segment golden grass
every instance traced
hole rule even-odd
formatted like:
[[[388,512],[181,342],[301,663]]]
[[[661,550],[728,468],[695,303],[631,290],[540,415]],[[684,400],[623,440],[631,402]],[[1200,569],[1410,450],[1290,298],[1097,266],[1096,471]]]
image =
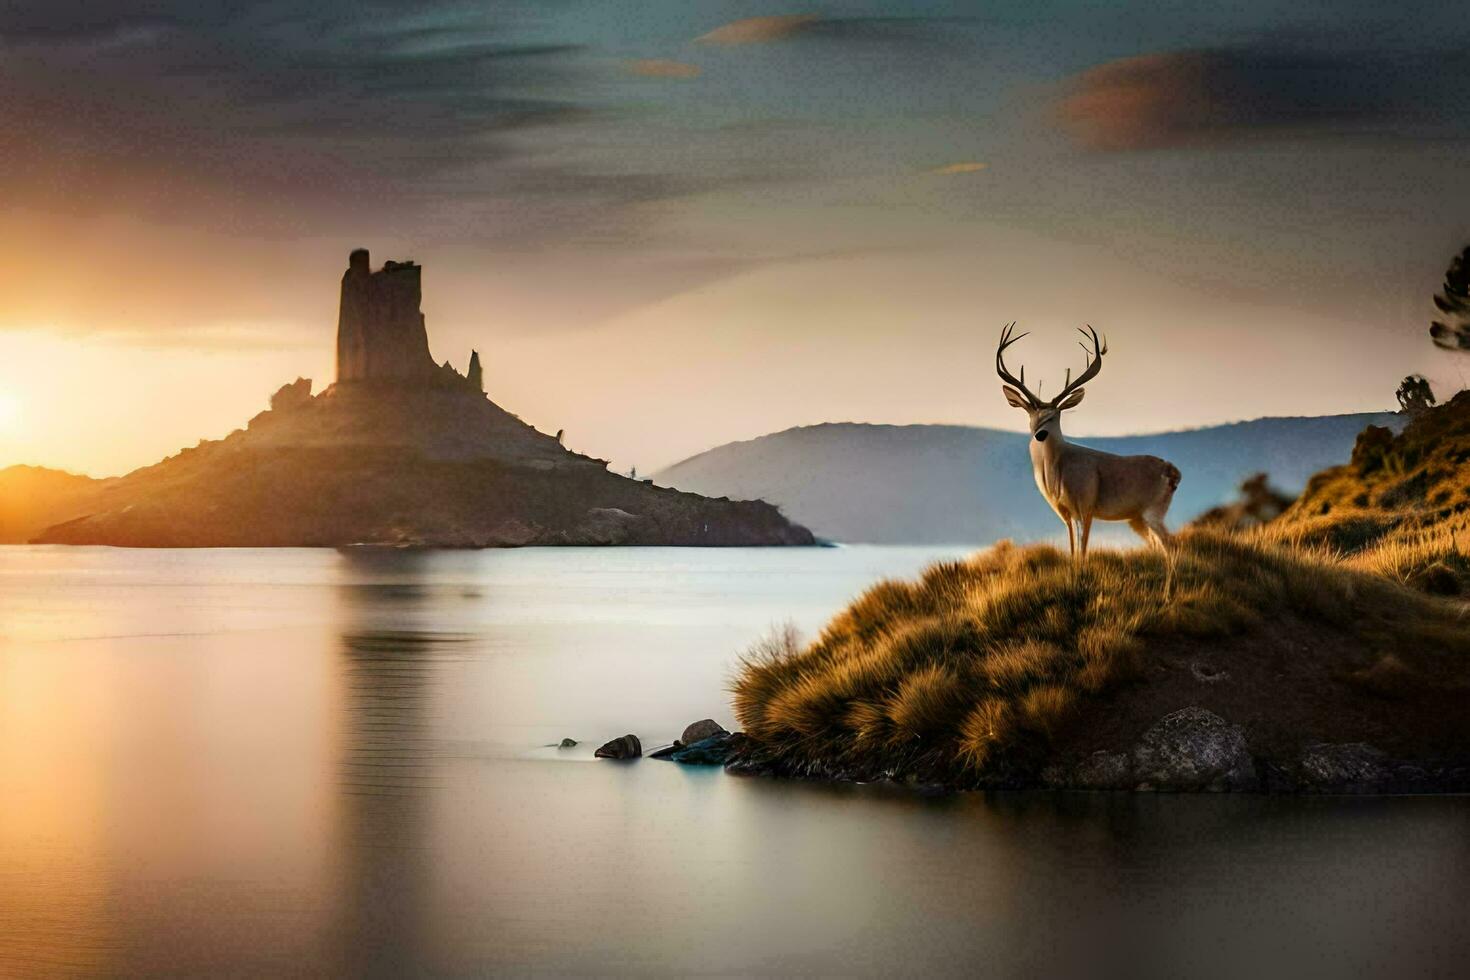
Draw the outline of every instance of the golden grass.
[[[1470,426],[1470,392],[1461,392],[1447,403],[1418,415],[1396,436],[1372,427],[1360,435],[1350,462],[1320,472],[1311,479],[1301,497],[1277,520],[1262,530],[1267,538],[1302,548],[1322,549],[1347,559],[1348,566],[1391,578],[1426,592],[1443,595],[1470,594]]]
[[[1268,528],[1239,534],[1190,529],[1179,535],[1171,591],[1165,592],[1167,562],[1157,550],[1094,551],[1080,568],[1051,546],[1017,547],[1006,541],[966,561],[935,564],[916,582],[882,581],[857,599],[806,646],[789,629],[747,654],[733,685],[735,712],[748,735],[765,750],[797,767],[892,775],[906,770],[993,776],[1019,751],[1057,739],[1082,705],[1138,677],[1145,653],[1160,643],[1197,641],[1265,630],[1283,617],[1353,636],[1355,647],[1377,651],[1383,663],[1356,680],[1366,688],[1396,689],[1404,674],[1394,663],[1427,646],[1470,656],[1470,628],[1463,605],[1408,588],[1405,570],[1421,566],[1426,556],[1464,555],[1464,528],[1411,542],[1397,539],[1380,550],[1346,555],[1303,531],[1284,536]]]

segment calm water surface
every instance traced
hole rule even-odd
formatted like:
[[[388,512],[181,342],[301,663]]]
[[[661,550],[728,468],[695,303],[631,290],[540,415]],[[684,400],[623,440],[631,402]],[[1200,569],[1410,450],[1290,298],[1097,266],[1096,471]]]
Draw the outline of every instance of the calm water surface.
[[[1104,976],[1464,976],[1470,952],[1470,799],[1375,800],[1007,794],[925,801],[887,788],[794,785],[647,760],[624,765],[591,759],[599,741],[632,730],[654,745],[708,714],[731,724],[724,688],[741,648],[786,620],[810,631],[880,575],[909,575],[948,552],[939,549],[707,550],[651,549],[356,553],[315,550],[150,551],[0,547],[0,976],[624,973]],[[566,735],[583,741],[574,751],[545,747]]]

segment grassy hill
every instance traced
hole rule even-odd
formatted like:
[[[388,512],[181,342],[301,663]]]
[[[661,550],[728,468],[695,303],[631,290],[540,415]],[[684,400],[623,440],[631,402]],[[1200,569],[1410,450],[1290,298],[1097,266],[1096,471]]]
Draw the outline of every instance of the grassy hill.
[[[734,768],[825,778],[910,780],[962,787],[1048,785],[1080,787],[1198,789],[1445,789],[1470,787],[1470,608],[1462,598],[1470,476],[1470,394],[1414,420],[1401,435],[1367,434],[1348,463],[1314,476],[1301,500],[1276,522],[1246,533],[1186,529],[1171,560],[1154,550],[1098,551],[1080,570],[1053,546],[1001,544],[968,560],[935,565],[917,582],[881,582],[834,619],[809,646],[784,635],[751,653],[734,684],[735,709],[747,736]]]
[[[1470,444],[1470,392],[1462,392],[1445,405],[1419,415],[1397,435],[1380,428],[1369,428],[1358,439],[1349,462],[1320,472],[1310,480],[1301,496],[1271,527],[1274,538],[1329,547],[1345,556],[1351,565],[1390,576],[1422,589],[1446,595],[1470,595]]]
[[[798,428],[715,448],[654,474],[656,483],[698,493],[768,500],[819,535],[836,541],[883,543],[987,543],[1006,536],[1020,541],[1056,538],[1064,529],[1035,489],[1025,435],[992,429],[933,425],[898,426],[839,423]],[[1184,475],[1169,520],[1175,526],[1229,498],[1242,479],[1262,470],[1291,494],[1300,490],[1312,474],[1347,457],[1357,435],[1369,424],[1399,428],[1403,419],[1392,413],[1298,418],[1270,418],[1193,430],[1114,438],[1078,439],[1081,443],[1114,453],[1159,455],[1179,465]],[[1107,538],[1109,528],[1096,529]]]

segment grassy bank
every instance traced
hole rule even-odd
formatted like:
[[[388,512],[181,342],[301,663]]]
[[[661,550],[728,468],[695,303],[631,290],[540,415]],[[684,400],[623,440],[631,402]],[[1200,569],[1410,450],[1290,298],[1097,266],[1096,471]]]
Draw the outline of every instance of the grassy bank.
[[[1385,575],[1440,596],[1470,595],[1470,394],[1467,390],[1441,406],[1418,415],[1397,437],[1382,428],[1369,427],[1359,438],[1349,462],[1314,475],[1297,501],[1269,529],[1273,539],[1298,546],[1325,547],[1346,557],[1350,566]]]
[[[934,565],[916,582],[881,582],[862,596],[805,646],[789,634],[773,638],[749,654],[734,684],[735,711],[766,766],[790,774],[865,779],[903,777],[962,785],[1025,784],[1047,766],[1133,743],[1157,718],[1185,706],[1201,705],[1245,726],[1256,758],[1289,760],[1309,744],[1367,741],[1399,758],[1430,759],[1462,755],[1470,740],[1462,699],[1470,692],[1470,616],[1462,599],[1470,521],[1459,501],[1469,457],[1445,465],[1444,428],[1470,417],[1470,401],[1462,397],[1435,424],[1404,433],[1431,448],[1376,487],[1349,466],[1327,472],[1282,520],[1246,534],[1186,530],[1171,563],[1153,550],[1098,551],[1079,569],[1054,547],[1000,545],[969,560]],[[1423,499],[1395,487],[1417,478]]]

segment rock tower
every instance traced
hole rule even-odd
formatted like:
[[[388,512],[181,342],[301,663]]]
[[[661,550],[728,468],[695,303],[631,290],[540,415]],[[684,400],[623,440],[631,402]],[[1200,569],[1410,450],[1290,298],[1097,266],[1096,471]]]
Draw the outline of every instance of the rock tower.
[[[342,278],[337,341],[337,381],[433,382],[439,372],[430,354],[424,317],[421,311],[421,269],[416,263],[387,261],[381,270],[371,271],[368,249],[356,249],[349,256],[349,266]]]
[[[484,392],[483,373],[478,351],[472,350],[466,378],[471,388],[476,391]]]

